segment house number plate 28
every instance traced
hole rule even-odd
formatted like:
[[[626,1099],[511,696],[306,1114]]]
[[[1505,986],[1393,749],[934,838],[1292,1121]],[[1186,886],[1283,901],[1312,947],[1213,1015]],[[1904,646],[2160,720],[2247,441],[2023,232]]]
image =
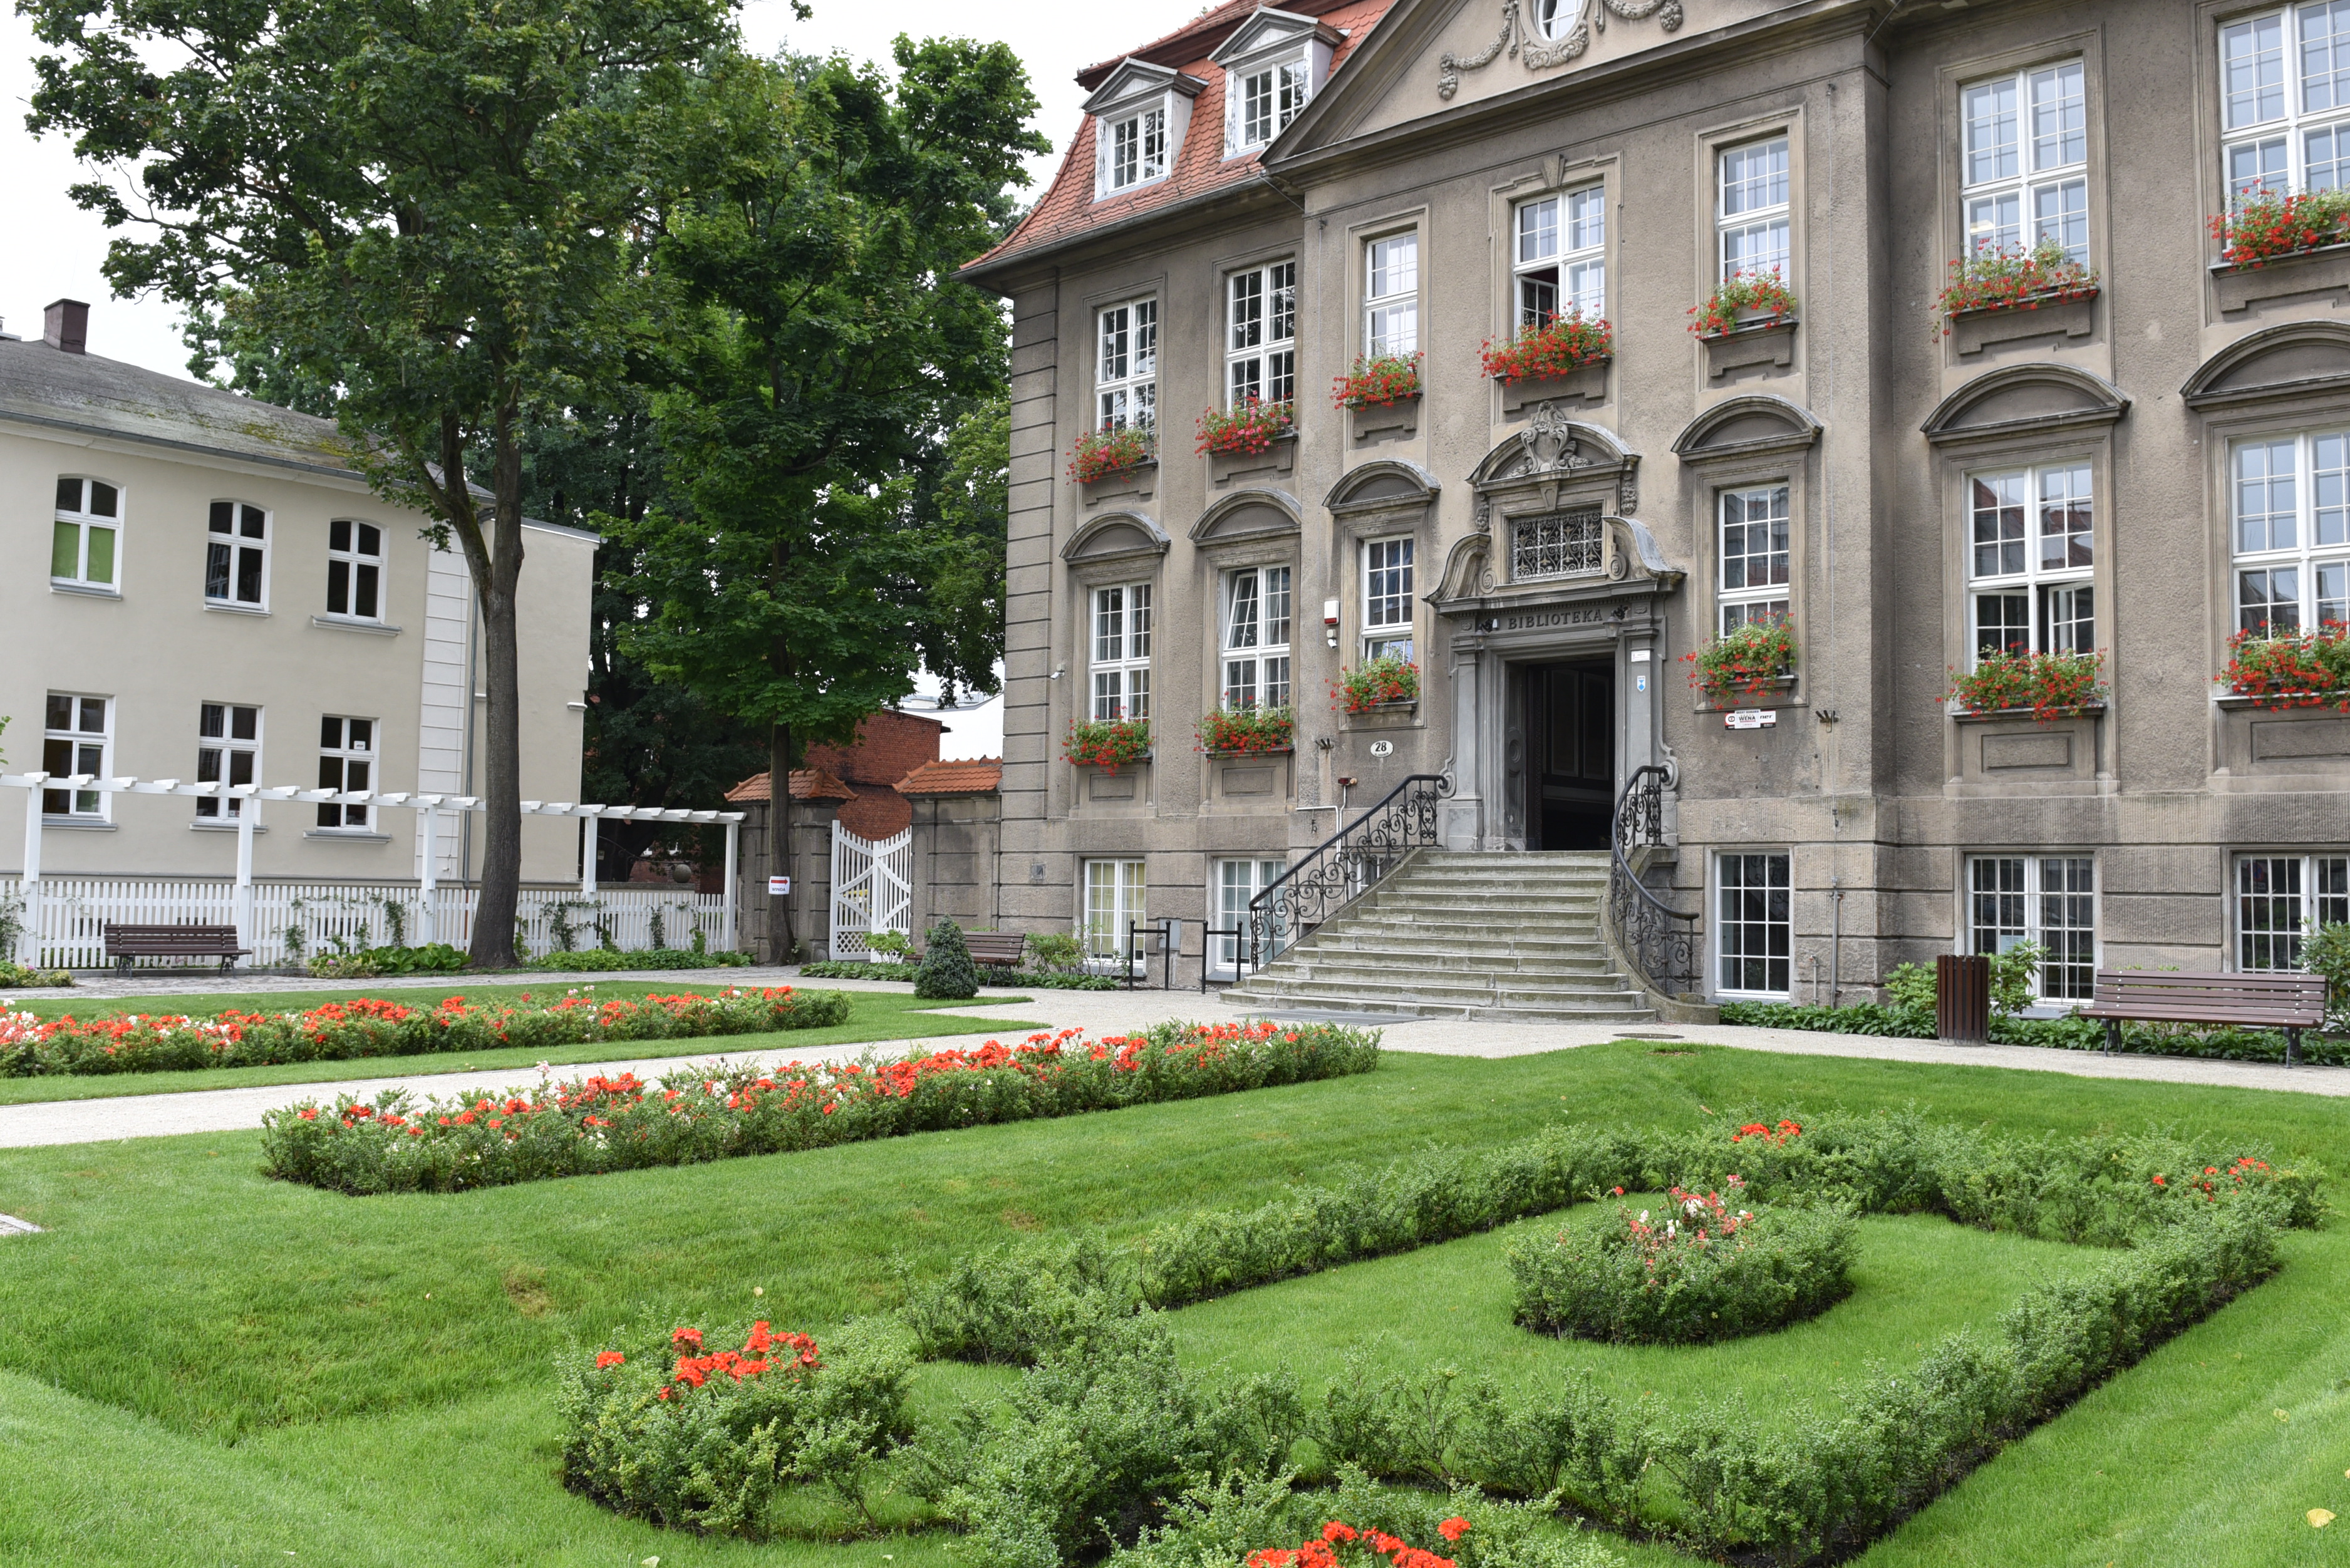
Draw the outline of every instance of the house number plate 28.
[[[1379,740],[1372,743],[1369,749],[1372,756],[1383,758],[1392,754],[1394,748],[1393,742],[1387,740]]]

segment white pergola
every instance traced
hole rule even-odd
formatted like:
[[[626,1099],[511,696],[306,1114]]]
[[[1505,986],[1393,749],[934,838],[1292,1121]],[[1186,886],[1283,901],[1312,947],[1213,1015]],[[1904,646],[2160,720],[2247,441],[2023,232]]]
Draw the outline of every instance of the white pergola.
[[[117,794],[168,795],[407,808],[420,813],[423,941],[436,941],[434,894],[438,888],[438,832],[442,812],[484,813],[486,807],[478,796],[182,782],[178,780],[36,774],[0,774],[0,785],[26,790],[23,884],[29,924],[37,930],[43,831],[42,793],[46,788]],[[525,815],[726,825],[724,944],[731,949],[736,938],[736,861],[742,813],[525,800],[520,807]],[[253,941],[252,898],[255,812],[240,809],[236,818],[235,909],[241,942]],[[592,830],[582,835],[581,890],[591,896],[596,892],[595,862],[596,836]]]

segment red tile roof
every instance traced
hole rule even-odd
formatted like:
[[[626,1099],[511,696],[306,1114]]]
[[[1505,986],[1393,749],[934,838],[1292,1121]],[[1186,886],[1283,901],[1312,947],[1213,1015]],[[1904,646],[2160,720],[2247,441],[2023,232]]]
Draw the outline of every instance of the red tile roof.
[[[790,776],[790,795],[795,801],[819,799],[845,801],[854,798],[856,793],[831,774],[820,768],[794,771]],[[770,773],[761,773],[743,781],[727,792],[726,798],[729,802],[769,802],[771,798]]]
[[[1047,192],[1005,240],[969,265],[993,263],[1201,194],[1252,181],[1259,171],[1259,152],[1223,159],[1224,73],[1208,57],[1249,16],[1264,6],[1259,0],[1226,0],[1185,26],[1128,55],[1087,67],[1077,76],[1080,85],[1095,88],[1127,57],[1174,67],[1208,84],[1192,102],[1188,131],[1167,179],[1123,196],[1094,201],[1095,119],[1086,116]],[[1332,77],[1388,13],[1396,0],[1291,0],[1268,7],[1319,19],[1346,35],[1333,52]]]
[[[1001,786],[1003,765],[1000,758],[931,762],[913,771],[894,786],[899,794],[909,796],[963,795],[997,793]]]

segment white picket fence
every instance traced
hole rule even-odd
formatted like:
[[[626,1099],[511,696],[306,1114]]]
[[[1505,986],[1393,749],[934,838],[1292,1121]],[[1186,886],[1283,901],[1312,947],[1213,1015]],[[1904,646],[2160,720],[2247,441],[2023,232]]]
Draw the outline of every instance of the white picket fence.
[[[910,826],[887,840],[868,840],[846,829],[836,820],[832,825],[832,909],[829,955],[836,961],[858,961],[874,957],[868,938],[883,932],[910,934],[912,858]]]
[[[252,886],[251,966],[275,966],[343,949],[440,940],[463,948],[470,942],[477,894],[472,888],[436,888],[429,915],[421,888],[412,884],[300,884],[255,881]],[[34,938],[28,948],[42,967],[91,969],[104,966],[103,927],[108,923],[237,923],[237,888],[229,880],[145,880],[46,877],[31,908],[20,879],[0,877],[0,925],[11,911]],[[577,887],[524,888],[518,905],[517,951],[534,957],[559,949],[689,947],[697,929],[712,950],[727,946],[729,925],[725,896],[653,887],[600,889],[592,896]]]

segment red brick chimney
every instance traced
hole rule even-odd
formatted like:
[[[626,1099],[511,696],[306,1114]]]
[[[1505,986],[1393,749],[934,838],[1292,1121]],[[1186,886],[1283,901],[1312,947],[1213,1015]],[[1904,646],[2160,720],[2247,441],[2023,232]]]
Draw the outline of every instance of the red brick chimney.
[[[65,352],[79,355],[85,353],[89,306],[86,302],[62,298],[49,304],[46,308],[44,340],[49,345]]]

